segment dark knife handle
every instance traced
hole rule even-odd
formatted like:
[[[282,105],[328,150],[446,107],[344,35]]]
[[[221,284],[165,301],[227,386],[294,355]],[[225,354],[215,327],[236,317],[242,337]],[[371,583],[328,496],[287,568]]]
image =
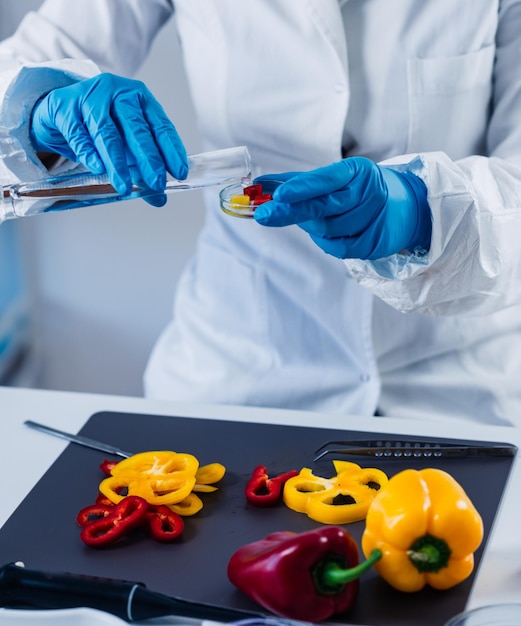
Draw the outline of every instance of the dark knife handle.
[[[50,573],[27,569],[21,565],[10,563],[0,568],[0,606],[23,609],[59,609],[85,607],[97,609],[110,613],[127,621],[135,621],[170,615],[213,621],[228,622],[254,618],[263,620],[265,616],[258,613],[174,597],[148,590],[143,583],[77,574],[61,573]]]
[[[89,576],[47,573],[28,569],[12,562],[3,566],[0,570],[0,606],[12,608],[47,609],[60,609],[82,607],[87,607],[105,611],[125,620],[129,620],[127,607],[129,598],[140,585],[139,583],[108,579]]]

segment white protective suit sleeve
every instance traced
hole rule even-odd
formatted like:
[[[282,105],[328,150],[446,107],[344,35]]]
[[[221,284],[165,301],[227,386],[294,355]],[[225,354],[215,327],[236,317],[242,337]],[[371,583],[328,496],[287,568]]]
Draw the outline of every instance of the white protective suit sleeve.
[[[14,35],[0,43],[0,181],[4,184],[18,180],[34,180],[49,174],[38,158],[29,140],[29,118],[36,100],[52,90],[105,71],[130,76],[137,70],[145,58],[156,34],[174,11],[170,0],[102,0],[76,1],[72,11],[69,0],[46,0],[38,11],[28,13]]]
[[[503,0],[498,18],[494,72],[492,111],[487,134],[487,156],[471,156],[453,162],[445,153],[427,153],[393,159],[384,163],[397,168],[411,171],[421,177],[427,185],[433,223],[432,240],[429,255],[423,259],[408,255],[397,255],[374,262],[355,260],[345,260],[348,271],[358,282],[394,308],[404,312],[418,312],[439,315],[485,315],[521,303],[521,144],[521,5],[518,0]]]

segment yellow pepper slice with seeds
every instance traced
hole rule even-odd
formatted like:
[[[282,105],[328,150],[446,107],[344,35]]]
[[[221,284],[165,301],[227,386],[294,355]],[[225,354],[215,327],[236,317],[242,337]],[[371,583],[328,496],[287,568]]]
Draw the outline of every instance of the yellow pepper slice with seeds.
[[[368,509],[379,489],[388,482],[388,477],[384,472],[376,468],[364,468],[353,462],[334,460],[333,464],[337,474],[331,478],[326,478],[314,475],[311,469],[303,467],[298,475],[290,479],[285,483],[283,493],[283,500],[290,509],[307,514],[311,519],[326,524],[343,524],[362,520],[366,517]]]
[[[226,470],[222,464],[216,462],[201,467],[196,457],[190,454],[167,451],[150,451],[136,454],[114,465],[110,471],[110,476],[100,483],[99,491],[117,505],[126,495],[136,495],[144,498],[149,504],[156,505],[165,504],[178,514],[186,516],[193,515],[203,508],[202,500],[192,491],[211,492],[218,488],[212,484],[222,479]]]
[[[139,476],[143,475],[164,477],[180,471],[186,471],[195,476],[196,473],[199,468],[199,463],[196,457],[190,454],[165,451],[148,451],[135,454],[130,457],[119,462],[112,468],[111,473],[113,476],[125,474],[135,474]]]

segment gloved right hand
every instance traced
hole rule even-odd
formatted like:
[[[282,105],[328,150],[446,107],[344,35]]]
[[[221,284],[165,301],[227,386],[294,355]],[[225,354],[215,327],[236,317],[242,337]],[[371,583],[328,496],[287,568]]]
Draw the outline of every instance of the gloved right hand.
[[[261,182],[265,178],[284,181],[273,193],[273,200],[259,205],[254,214],[255,220],[262,225],[279,227],[297,223],[324,252],[343,259],[353,258],[374,260],[405,252],[425,252],[430,249],[432,222],[425,183],[413,173],[403,172],[379,165],[366,157],[351,157],[308,172],[273,174],[258,177],[253,182]]]
[[[161,204],[160,198],[166,183],[166,171],[179,180],[186,178],[188,171],[186,150],[176,130],[159,103],[142,82],[105,73],[50,92],[35,105],[32,115],[30,132],[33,145],[37,151],[56,153],[74,161],[78,161],[95,174],[107,173],[111,185],[123,196],[131,192],[132,183],[158,193],[156,203]]]

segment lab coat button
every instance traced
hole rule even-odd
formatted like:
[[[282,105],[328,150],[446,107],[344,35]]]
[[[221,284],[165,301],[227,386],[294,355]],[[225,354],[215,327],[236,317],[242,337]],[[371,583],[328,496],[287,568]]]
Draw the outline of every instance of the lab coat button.
[[[371,380],[371,376],[368,374],[365,373],[360,375],[360,381],[363,382],[367,382]]]
[[[345,89],[345,85],[342,83],[337,83],[335,86],[335,91],[339,94],[340,94],[344,93]]]

